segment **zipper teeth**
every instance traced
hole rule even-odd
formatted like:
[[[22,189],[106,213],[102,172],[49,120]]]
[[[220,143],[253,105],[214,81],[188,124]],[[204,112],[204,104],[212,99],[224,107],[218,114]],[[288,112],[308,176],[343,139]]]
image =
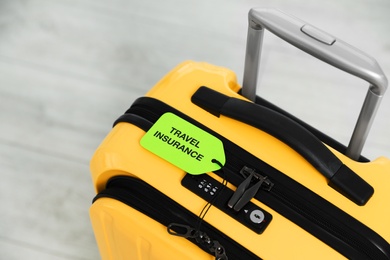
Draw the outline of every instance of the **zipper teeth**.
[[[313,210],[308,210],[306,206],[301,203],[294,200],[289,199],[280,189],[274,188],[271,192],[273,196],[277,197],[280,201],[289,207],[293,209],[299,214],[327,231],[361,252],[368,256],[373,256],[377,253],[370,249],[370,246],[363,242],[350,235],[348,231],[344,229],[339,225],[335,225],[331,223],[325,218],[320,214],[317,213]]]

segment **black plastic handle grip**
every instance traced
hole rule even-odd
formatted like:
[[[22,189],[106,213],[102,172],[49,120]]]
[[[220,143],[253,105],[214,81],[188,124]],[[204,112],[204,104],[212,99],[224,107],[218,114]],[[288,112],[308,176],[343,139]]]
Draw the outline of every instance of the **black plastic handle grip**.
[[[371,186],[339,160],[320,140],[304,127],[287,117],[266,107],[222,94],[207,87],[200,87],[192,97],[192,102],[213,114],[217,116],[223,115],[253,126],[266,132],[284,142],[296,151],[317,169],[322,174],[328,179],[328,185],[335,189],[358,205],[364,205],[372,195],[374,191],[373,187]]]

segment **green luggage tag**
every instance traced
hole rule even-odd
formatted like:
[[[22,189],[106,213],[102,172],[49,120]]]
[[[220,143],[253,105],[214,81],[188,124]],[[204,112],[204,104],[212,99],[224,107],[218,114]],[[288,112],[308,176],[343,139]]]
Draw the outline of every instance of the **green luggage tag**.
[[[164,113],[142,138],[140,142],[141,146],[183,170],[191,174],[196,175],[221,169],[225,162],[225,155],[222,141],[214,136],[194,125],[172,113]]]

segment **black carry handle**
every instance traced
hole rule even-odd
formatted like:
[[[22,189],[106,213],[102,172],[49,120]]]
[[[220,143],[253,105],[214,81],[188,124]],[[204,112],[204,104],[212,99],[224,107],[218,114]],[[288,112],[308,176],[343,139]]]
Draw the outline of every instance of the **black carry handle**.
[[[192,102],[216,116],[223,115],[253,126],[266,132],[284,142],[296,151],[315,167],[316,169],[328,179],[328,185],[342,194],[358,205],[363,206],[370,198],[374,192],[373,187],[366,182],[338,159],[321,141],[305,128],[289,118],[277,112],[257,104],[239,99],[227,96],[204,86],[198,89],[192,97]]]

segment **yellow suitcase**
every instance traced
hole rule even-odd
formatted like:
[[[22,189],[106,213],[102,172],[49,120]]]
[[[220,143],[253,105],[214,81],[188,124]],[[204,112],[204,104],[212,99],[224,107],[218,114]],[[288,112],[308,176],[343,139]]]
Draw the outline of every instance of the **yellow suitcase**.
[[[273,9],[252,9],[249,13],[248,41],[243,88],[237,83],[235,74],[228,69],[208,64],[189,61],[182,63],[170,72],[144,96],[135,101],[126,113],[116,121],[112,130],[98,148],[91,161],[92,178],[97,194],[90,209],[90,217],[102,259],[390,259],[390,189],[390,160],[383,157],[370,161],[360,154],[371,123],[387,85],[387,80],[376,61],[337,39],[304,22]],[[297,47],[328,63],[370,82],[370,87],[350,144],[346,147],[254,94],[262,39],[265,28]]]

